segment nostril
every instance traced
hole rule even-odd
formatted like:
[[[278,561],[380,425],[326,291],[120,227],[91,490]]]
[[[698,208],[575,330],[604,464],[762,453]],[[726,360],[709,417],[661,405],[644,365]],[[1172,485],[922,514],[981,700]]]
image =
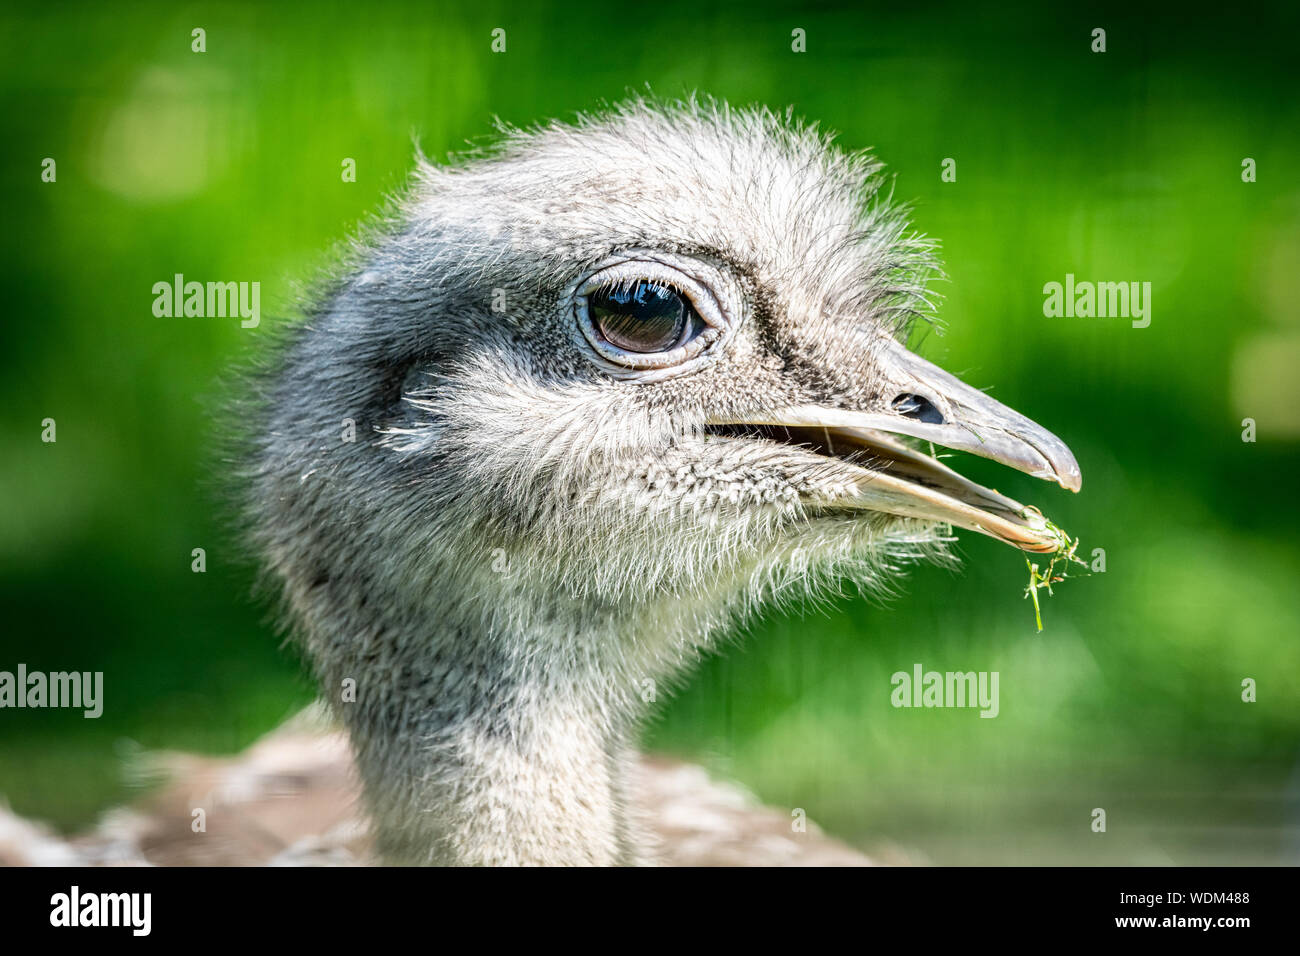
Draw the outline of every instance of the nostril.
[[[923,396],[912,393],[904,393],[895,397],[891,404],[892,408],[903,416],[926,423],[937,424],[944,424],[944,416],[932,402]]]

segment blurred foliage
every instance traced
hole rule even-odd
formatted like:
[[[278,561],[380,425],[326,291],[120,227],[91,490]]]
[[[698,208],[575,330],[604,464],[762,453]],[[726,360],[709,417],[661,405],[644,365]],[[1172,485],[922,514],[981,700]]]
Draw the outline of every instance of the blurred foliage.
[[[1294,4],[1234,14],[1022,7],[980,11],[966,4],[790,6],[752,2],[618,9],[590,2],[243,5],[170,3],[48,4],[3,12],[4,220],[0,343],[0,668],[105,670],[106,712],[97,722],[57,711],[0,711],[0,790],[17,810],[73,828],[128,794],[119,768],[133,747],[235,751],[309,700],[312,690],[249,594],[251,577],[221,521],[222,477],[210,454],[222,372],[286,312],[297,281],[411,170],[413,136],[435,158],[489,132],[492,118],[531,124],[647,88],[667,97],[699,90],[734,102],[791,106],[886,160],[922,231],[941,238],[950,281],[941,286],[946,334],[924,342],[925,354],[1058,432],[1075,449],[1086,479],[1077,498],[976,459],[962,470],[1044,510],[1107,557],[1107,573],[1069,582],[1045,603],[1046,631],[1036,636],[1020,556],[990,541],[963,536],[961,571],[920,568],[886,607],[846,595],[829,609],[770,616],[666,703],[647,743],[699,759],[869,849],[896,843],[939,862],[1277,862],[1298,851],[1300,672],[1296,475],[1300,472],[1300,109],[1292,44],[1300,22]],[[889,674],[918,662],[932,669],[1001,671],[1001,717],[889,707]],[[263,282],[263,329],[243,331],[235,320],[154,318],[150,286],[175,274]],[[1042,285],[1077,278],[1153,282],[1153,323],[1140,331],[1117,319],[1044,319]],[[1108,808],[1108,837],[1088,832],[1091,808]],[[190,573],[191,548],[207,547],[208,573]],[[1240,702],[1242,677],[1259,681],[1259,702]],[[1108,29],[1106,54],[1088,50],[1093,27]],[[58,444],[38,440],[44,417],[57,419]],[[490,53],[489,32],[507,29],[507,53]],[[57,184],[40,182],[42,158],[57,159]],[[808,53],[790,52],[794,26],[807,30]],[[207,53],[190,52],[192,28],[207,30]],[[957,182],[940,182],[942,158],[957,159]],[[1258,183],[1241,182],[1242,158],[1257,160]],[[1240,440],[1245,416],[1258,420],[1258,443]],[[358,182],[341,182],[342,158],[356,158]]]

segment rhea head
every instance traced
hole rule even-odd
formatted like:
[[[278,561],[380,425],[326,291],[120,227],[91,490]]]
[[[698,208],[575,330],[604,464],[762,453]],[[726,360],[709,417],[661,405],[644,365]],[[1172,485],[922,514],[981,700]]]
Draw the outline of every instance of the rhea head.
[[[327,689],[357,675],[379,699],[346,713],[372,791],[385,791],[389,816],[424,806],[428,784],[473,761],[474,734],[563,737],[544,716],[559,707],[571,732],[605,738],[631,728],[642,682],[674,676],[734,616],[773,594],[846,576],[876,586],[912,557],[940,555],[953,529],[982,533],[1027,551],[1055,551],[1060,540],[1038,512],[966,479],[930,454],[931,446],[973,453],[1077,491],[1081,472],[1068,449],[1055,435],[907,349],[910,332],[932,314],[926,286],[937,270],[932,248],[888,199],[876,160],[840,151],[816,130],[765,111],[692,104],[663,108],[637,103],[569,125],[506,133],[498,148],[442,168],[424,163],[389,223],[367,239],[288,344],[270,386],[256,467],[258,535]],[[417,772],[416,743],[389,760],[399,734],[412,734],[456,757]],[[454,857],[443,824],[431,860]],[[422,777],[404,788],[384,775]],[[353,421],[356,441],[339,439]]]

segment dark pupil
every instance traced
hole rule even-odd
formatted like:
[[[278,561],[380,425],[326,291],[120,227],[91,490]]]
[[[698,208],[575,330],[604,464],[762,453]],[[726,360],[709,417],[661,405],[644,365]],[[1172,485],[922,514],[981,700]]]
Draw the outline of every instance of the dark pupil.
[[[655,285],[647,281],[641,281],[632,286],[601,289],[590,296],[589,305],[592,319],[608,342],[625,351],[647,353],[666,351],[679,345],[687,324],[686,308],[680,293],[668,287]]]

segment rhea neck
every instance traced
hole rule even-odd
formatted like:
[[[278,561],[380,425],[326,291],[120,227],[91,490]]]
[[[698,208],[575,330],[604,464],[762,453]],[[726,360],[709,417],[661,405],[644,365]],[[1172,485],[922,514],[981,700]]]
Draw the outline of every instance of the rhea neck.
[[[641,862],[643,846],[629,808],[636,728],[667,682],[693,660],[706,635],[694,633],[700,615],[674,601],[633,606],[575,598],[512,575],[508,567],[466,575],[464,562],[409,594],[407,600],[365,601],[378,612],[362,640],[357,634],[335,636],[335,650],[346,648],[344,659],[321,677],[328,690],[352,675],[356,680],[356,698],[337,705],[351,735],[372,815],[378,850],[388,862],[480,865],[553,864],[600,865]]]

